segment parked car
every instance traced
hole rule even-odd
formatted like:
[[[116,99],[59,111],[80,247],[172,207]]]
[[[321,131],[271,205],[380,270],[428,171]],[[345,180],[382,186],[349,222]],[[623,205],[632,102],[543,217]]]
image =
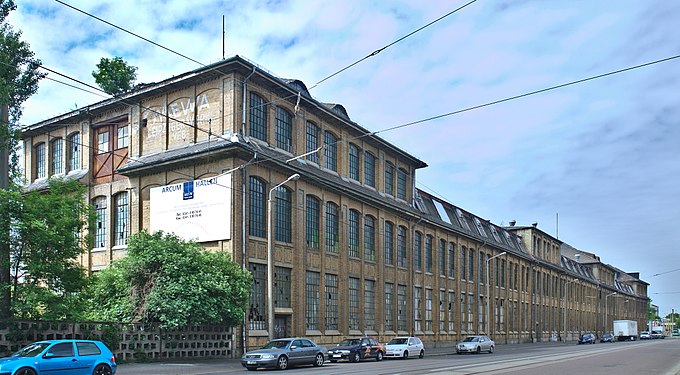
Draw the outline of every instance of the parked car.
[[[255,350],[249,351],[242,356],[241,361],[242,366],[248,370],[253,371],[259,368],[272,368],[284,370],[290,366],[312,364],[316,367],[323,366],[325,359],[326,347],[318,345],[311,340],[304,338],[284,338],[270,341],[264,347]]]
[[[639,336],[640,340],[646,340],[651,339],[651,336],[649,332],[647,331],[642,331]]]
[[[680,330],[676,329],[673,329],[672,332],[672,336],[680,336]]]
[[[74,368],[82,368],[82,374],[105,375],[112,375],[116,373],[117,366],[114,355],[102,341],[82,340],[47,340],[32,343],[8,357],[0,358],[0,374],[19,375],[68,375],[75,374]]]
[[[489,353],[493,353],[495,348],[495,342],[486,336],[468,336],[462,341],[456,344],[456,354],[469,353],[474,353],[478,354],[483,351],[487,351]]]
[[[650,336],[651,336],[652,339],[663,339],[665,338],[665,334],[661,331],[652,331]]]
[[[579,337],[578,344],[595,344],[596,340],[596,338],[594,334],[592,333],[585,333]]]
[[[339,360],[348,360],[351,362],[359,362],[361,359],[374,358],[378,361],[382,361],[386,351],[385,346],[381,344],[373,337],[362,337],[358,338],[350,338],[343,340],[334,347],[328,351],[328,358],[330,362],[336,362]]]
[[[613,343],[615,342],[615,338],[613,334],[611,333],[604,333],[600,339],[600,342],[603,343]]]
[[[424,358],[424,346],[421,340],[417,337],[407,337],[395,337],[385,345],[386,348],[385,357],[396,357],[406,359],[410,356],[414,356],[416,355],[420,358]]]

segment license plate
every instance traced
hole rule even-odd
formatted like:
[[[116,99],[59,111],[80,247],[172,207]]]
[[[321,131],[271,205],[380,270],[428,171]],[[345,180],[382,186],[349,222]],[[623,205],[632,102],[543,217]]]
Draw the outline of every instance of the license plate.
[[[249,365],[254,365],[258,363],[255,361],[247,361],[248,366]]]

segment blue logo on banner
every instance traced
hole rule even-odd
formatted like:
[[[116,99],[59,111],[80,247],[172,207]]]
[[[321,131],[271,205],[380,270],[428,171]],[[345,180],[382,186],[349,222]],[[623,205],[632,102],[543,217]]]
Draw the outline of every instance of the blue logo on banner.
[[[189,200],[194,198],[194,184],[193,180],[188,182],[184,182],[183,185],[183,200]]]

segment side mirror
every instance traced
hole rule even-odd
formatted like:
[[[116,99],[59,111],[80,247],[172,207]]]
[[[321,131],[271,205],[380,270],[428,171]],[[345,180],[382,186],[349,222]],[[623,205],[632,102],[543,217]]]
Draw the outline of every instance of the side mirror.
[[[55,357],[53,353],[50,352],[46,353],[43,357],[43,358],[48,359]]]
[[[293,345],[289,348],[291,349],[295,349],[298,347],[294,345]]]

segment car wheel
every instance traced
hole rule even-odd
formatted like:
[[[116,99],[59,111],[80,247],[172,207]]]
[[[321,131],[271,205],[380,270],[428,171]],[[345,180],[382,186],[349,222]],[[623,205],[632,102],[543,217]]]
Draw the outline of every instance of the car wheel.
[[[93,375],[112,375],[112,371],[110,367],[104,364],[97,365],[93,372]]]
[[[36,373],[33,369],[29,368],[22,368],[16,372],[16,375],[36,375]]]
[[[493,345],[491,345],[488,351],[491,355],[494,351],[494,347]]]
[[[479,345],[476,349],[476,354],[480,354],[481,352],[481,348]]]
[[[359,352],[355,352],[351,354],[350,361],[353,362],[359,362],[361,358]]]
[[[278,358],[277,363],[277,369],[282,370],[283,370],[287,369],[288,365],[288,358],[284,355],[282,355]]]
[[[421,350],[419,354],[419,358],[423,358],[424,356],[424,350]]]
[[[323,366],[324,362],[325,359],[323,354],[322,353],[318,353],[315,358],[314,365],[315,367],[319,367]]]
[[[376,361],[378,361],[378,362],[383,360],[383,353],[382,351],[378,351],[376,357]]]
[[[408,351],[409,350],[405,350],[403,353],[402,358],[404,359],[408,359],[409,354]]]

